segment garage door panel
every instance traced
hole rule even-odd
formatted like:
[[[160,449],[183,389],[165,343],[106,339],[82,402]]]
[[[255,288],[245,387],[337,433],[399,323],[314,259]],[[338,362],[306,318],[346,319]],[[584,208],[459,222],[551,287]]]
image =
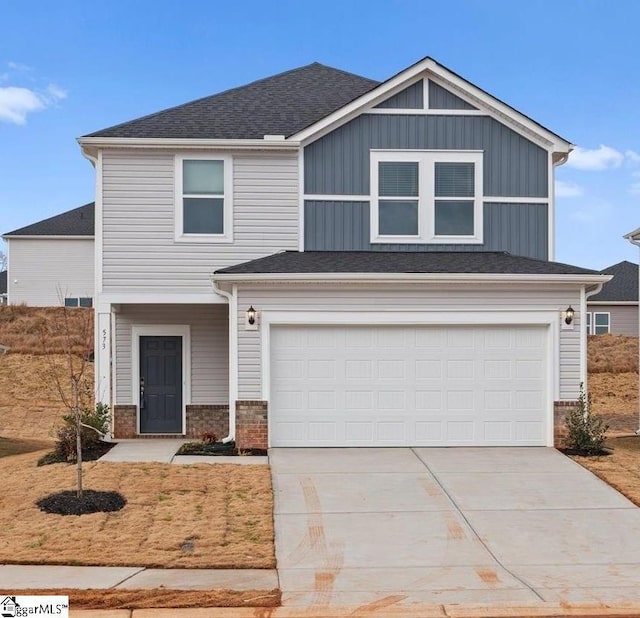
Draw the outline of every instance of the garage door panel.
[[[475,326],[471,327],[413,326],[274,326],[271,332],[270,434],[272,446],[407,446],[545,444],[547,393],[546,328],[537,326]]]

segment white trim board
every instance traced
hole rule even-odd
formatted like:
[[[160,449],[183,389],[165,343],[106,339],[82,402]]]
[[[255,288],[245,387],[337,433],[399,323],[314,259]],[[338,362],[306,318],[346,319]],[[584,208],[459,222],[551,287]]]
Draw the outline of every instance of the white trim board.
[[[546,442],[547,446],[553,446],[554,436],[554,401],[559,400],[560,344],[560,333],[558,312],[548,311],[528,311],[450,311],[426,312],[416,316],[414,311],[394,312],[355,312],[265,311],[261,312],[261,333],[260,337],[261,359],[261,395],[263,400],[270,401],[271,327],[279,325],[399,325],[431,326],[534,325],[548,326],[547,333],[547,393],[546,402],[547,414],[546,419],[547,429]],[[267,435],[271,435],[270,419]]]
[[[180,336],[182,340],[182,419],[182,434],[186,434],[186,406],[191,403],[191,341],[189,325],[135,324],[131,326],[131,358],[132,400],[137,409],[136,416],[136,432],[140,435],[140,390],[139,386],[140,380],[140,336]]]

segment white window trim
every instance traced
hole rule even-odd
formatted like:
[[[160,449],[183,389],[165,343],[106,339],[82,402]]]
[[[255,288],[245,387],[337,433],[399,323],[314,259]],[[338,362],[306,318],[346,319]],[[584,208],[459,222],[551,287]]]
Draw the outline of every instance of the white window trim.
[[[176,242],[195,243],[233,243],[233,159],[231,155],[194,153],[175,155],[174,166],[174,237]],[[223,234],[184,234],[183,229],[184,220],[183,203],[183,164],[184,160],[217,160],[224,162],[223,226],[225,230]]]
[[[585,315],[585,319],[586,333],[587,335],[591,335],[593,320],[592,312],[586,312]]]
[[[375,244],[385,243],[400,244],[483,244],[483,151],[427,150],[371,150],[370,155],[370,243]],[[418,229],[418,235],[380,235],[379,227],[378,165],[387,161],[419,162]],[[475,164],[474,179],[474,235],[443,236],[435,234],[435,179],[434,166],[436,162],[470,162]],[[445,200],[454,198],[437,198]]]
[[[191,403],[191,341],[189,325],[161,325],[137,324],[132,326],[131,331],[132,340],[131,345],[132,355],[131,353],[132,401],[137,409],[136,432],[140,435],[140,336],[180,336],[182,340],[182,429],[181,434],[186,434],[186,406]]]
[[[592,334],[596,335],[605,334],[611,334],[611,316],[610,312],[593,312],[592,318],[591,325]],[[596,316],[600,315],[607,315],[607,329],[606,333],[596,333]],[[599,326],[602,328],[602,325]]]

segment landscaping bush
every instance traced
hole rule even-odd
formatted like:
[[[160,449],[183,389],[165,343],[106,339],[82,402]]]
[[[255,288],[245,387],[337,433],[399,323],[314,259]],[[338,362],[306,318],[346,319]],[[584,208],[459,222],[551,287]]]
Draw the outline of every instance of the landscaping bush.
[[[609,427],[605,421],[591,412],[591,398],[585,391],[581,383],[579,397],[576,405],[565,417],[565,423],[567,430],[566,445],[569,450],[581,455],[594,455],[604,453],[604,445],[607,431]]]

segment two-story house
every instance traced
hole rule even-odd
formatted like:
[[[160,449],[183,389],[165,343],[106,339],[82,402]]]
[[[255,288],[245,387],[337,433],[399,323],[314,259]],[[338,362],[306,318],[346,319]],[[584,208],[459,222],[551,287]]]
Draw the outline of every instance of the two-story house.
[[[587,297],[611,277],[554,261],[554,167],[566,161],[572,144],[428,57],[381,83],[316,63],[79,138],[83,152],[96,167],[96,355],[97,397],[113,406],[115,437],[200,434],[204,429],[235,438],[240,446],[553,445],[555,412],[576,399],[581,382],[586,382],[586,330],[581,328]]]

